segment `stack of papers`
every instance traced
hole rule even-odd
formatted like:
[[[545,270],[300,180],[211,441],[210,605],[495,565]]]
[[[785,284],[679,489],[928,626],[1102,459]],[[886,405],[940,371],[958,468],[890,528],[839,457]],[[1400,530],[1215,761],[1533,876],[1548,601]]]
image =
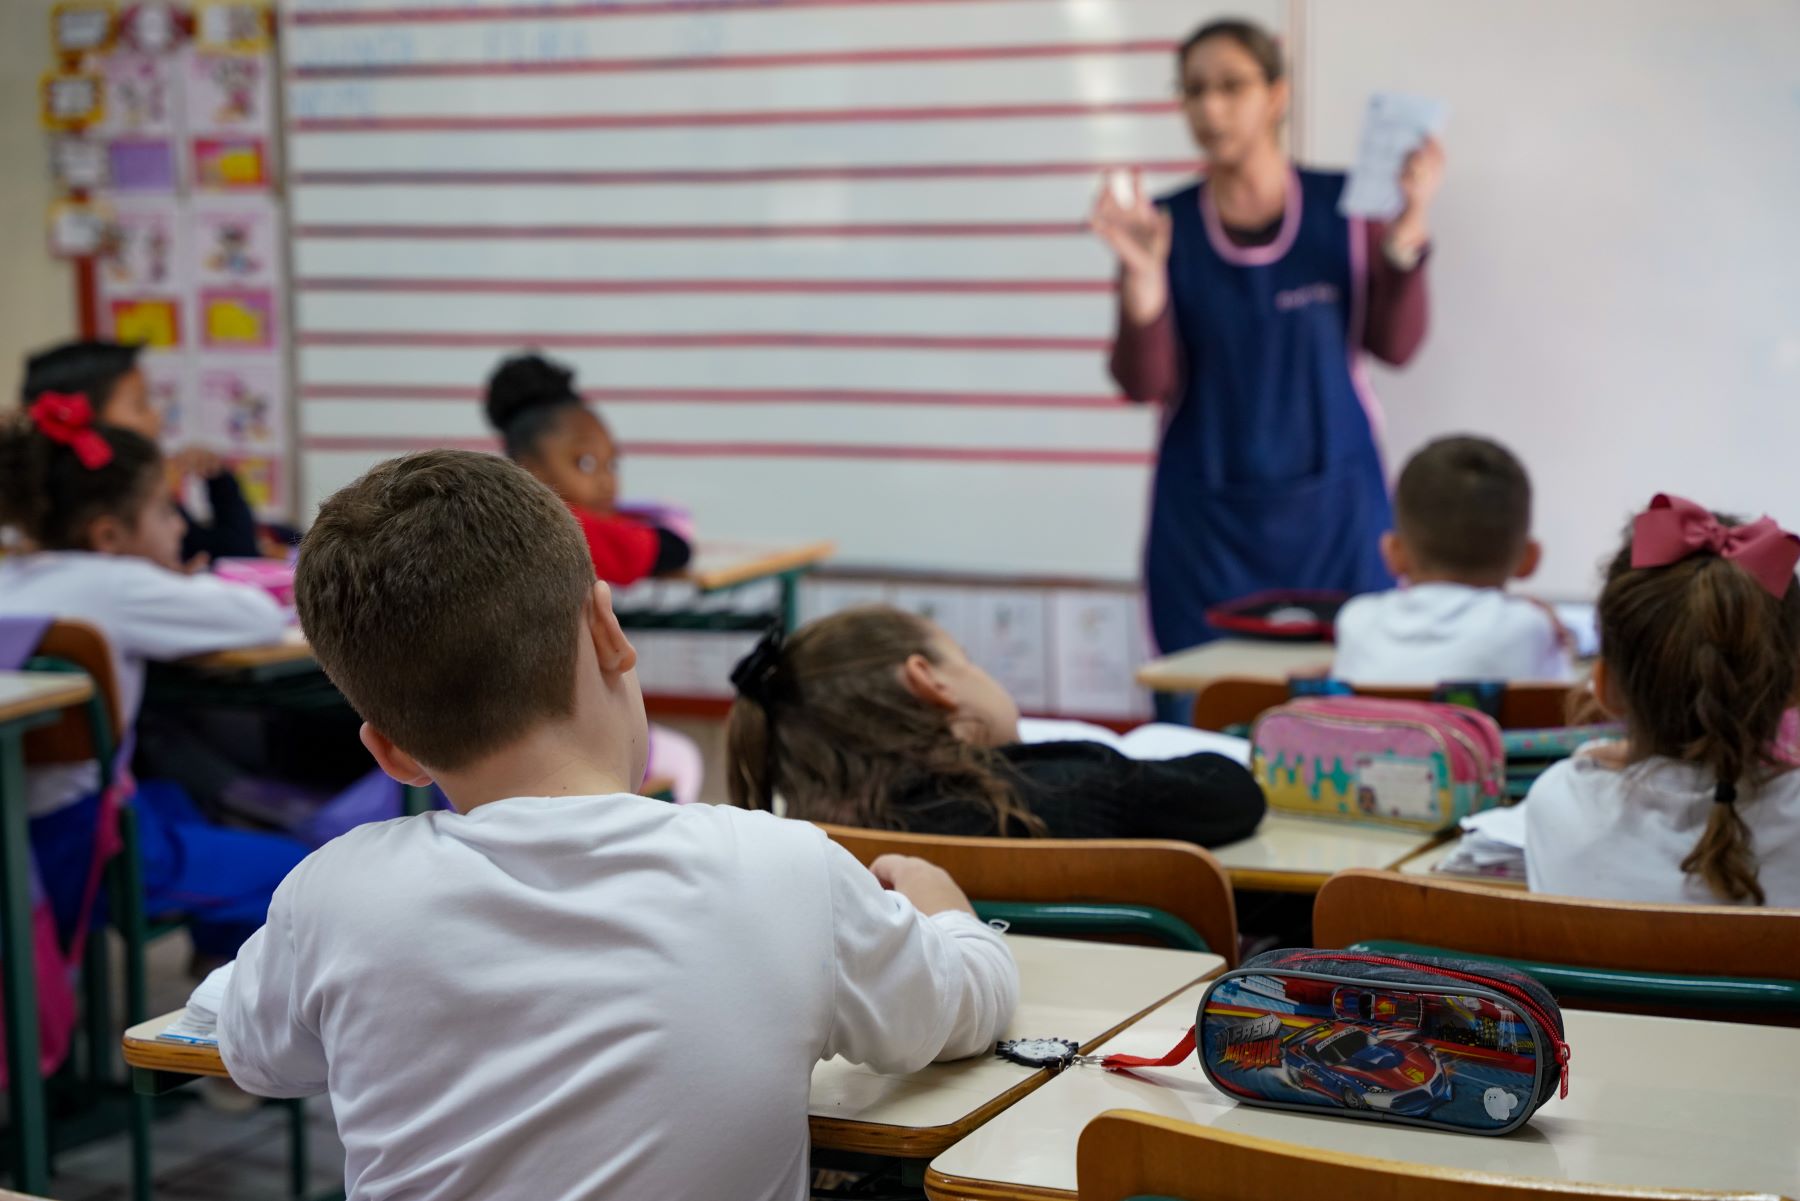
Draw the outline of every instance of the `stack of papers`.
[[[1066,742],[1099,742],[1130,758],[1140,760],[1166,760],[1206,752],[1221,754],[1247,766],[1250,758],[1250,742],[1246,739],[1169,723],[1148,723],[1122,735],[1104,727],[1082,721],[1022,718],[1019,725],[1021,743]]]
[[[1526,879],[1525,854],[1525,806],[1519,805],[1487,811],[1461,819],[1462,837],[1434,870],[1443,874],[1502,878],[1522,881]]]
[[[159,1040],[199,1045],[216,1046],[218,1042],[216,1031],[218,1014],[223,1002],[233,965],[228,963],[212,972],[192,993],[182,1016],[156,1036]]]

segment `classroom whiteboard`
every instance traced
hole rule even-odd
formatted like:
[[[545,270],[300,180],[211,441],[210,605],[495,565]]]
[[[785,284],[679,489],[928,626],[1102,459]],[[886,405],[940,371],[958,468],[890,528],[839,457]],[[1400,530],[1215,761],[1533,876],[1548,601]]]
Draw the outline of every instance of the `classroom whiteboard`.
[[[1663,489],[1754,515],[1767,510],[1800,529],[1800,38],[1800,3],[1783,0],[1484,0],[1308,0],[1297,33],[1307,50],[1300,91],[1302,152],[1325,165],[1349,163],[1366,94],[1387,87],[1449,100],[1448,165],[1431,265],[1432,329],[1421,355],[1404,371],[1375,373],[1388,414],[1391,463],[1436,434],[1470,429],[1497,437],[1518,451],[1533,473],[1545,563],[1535,587],[1551,596],[1591,595],[1632,511]]]
[[[429,0],[295,0],[284,21],[304,491],[314,503],[382,457],[426,444],[492,446],[477,404],[479,384],[503,352],[533,343],[573,363],[624,445],[626,493],[686,504],[710,538],[836,538],[843,559],[863,564],[1134,579],[1158,415],[1118,401],[1103,365],[1113,325],[1112,262],[1083,224],[1102,167],[1146,162],[1159,189],[1191,176],[1195,154],[1174,105],[1173,45],[1218,9],[1186,0],[741,0],[446,4]],[[1257,0],[1233,9],[1278,26],[1285,3]]]

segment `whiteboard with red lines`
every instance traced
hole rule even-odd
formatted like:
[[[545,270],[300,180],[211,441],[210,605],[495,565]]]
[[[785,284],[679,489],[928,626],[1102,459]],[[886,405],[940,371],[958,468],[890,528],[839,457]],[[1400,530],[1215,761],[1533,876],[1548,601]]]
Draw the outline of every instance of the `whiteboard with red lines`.
[[[626,495],[688,505],[704,537],[837,539],[844,560],[871,565],[1129,578],[1135,576],[1157,414],[1119,402],[1104,369],[1113,320],[1110,259],[1083,225],[1102,168],[1142,162],[1159,190],[1192,175],[1194,152],[1173,102],[1173,46],[1215,9],[1185,0],[485,0],[297,0],[283,7],[303,478],[309,506],[383,457],[425,445],[493,446],[478,405],[481,381],[505,352],[532,345],[572,363],[622,443]],[[1285,3],[1260,0],[1229,7],[1279,29]]]

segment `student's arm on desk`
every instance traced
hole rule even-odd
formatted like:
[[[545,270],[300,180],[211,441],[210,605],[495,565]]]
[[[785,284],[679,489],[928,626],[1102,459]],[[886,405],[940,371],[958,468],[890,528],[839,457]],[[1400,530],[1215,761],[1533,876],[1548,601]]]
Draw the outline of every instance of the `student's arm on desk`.
[[[315,1031],[306,1024],[297,981],[297,966],[291,917],[296,872],[279,886],[271,903],[267,922],[240,948],[220,1010],[217,1027],[220,1054],[234,1082],[252,1094],[284,1098],[317,1095],[327,1091],[327,1067],[323,1047]]]
[[[956,1059],[986,1052],[1010,1020],[1019,995],[1018,969],[1002,936],[965,910],[951,909],[925,917],[907,897],[884,889],[881,882],[836,843],[825,843],[830,892],[835,968],[832,1025],[822,1057],[840,1055],[883,1071],[913,1072],[936,1060]]]
[[[213,651],[263,645],[281,641],[287,625],[286,614],[273,598],[255,586],[206,575],[189,576],[168,570],[147,561],[139,561],[120,576],[116,619],[110,631],[122,651],[160,660],[173,660]]]

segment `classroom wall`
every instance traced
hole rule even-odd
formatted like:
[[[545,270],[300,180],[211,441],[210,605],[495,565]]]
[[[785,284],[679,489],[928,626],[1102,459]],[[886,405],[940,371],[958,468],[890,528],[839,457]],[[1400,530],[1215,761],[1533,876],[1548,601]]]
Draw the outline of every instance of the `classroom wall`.
[[[77,324],[73,269],[53,258],[46,252],[44,233],[47,209],[53,194],[46,138],[38,123],[37,85],[40,75],[51,65],[48,16],[53,0],[5,0],[0,5],[0,164],[0,226],[8,238],[0,287],[0,407],[13,404],[25,352],[74,334]]]
[[[1388,415],[1391,464],[1440,433],[1474,429],[1498,437],[1521,453],[1534,477],[1545,564],[1533,586],[1558,598],[1592,595],[1600,559],[1615,550],[1627,516],[1658,490],[1685,492],[1715,507],[1775,515],[1800,528],[1800,162],[1800,5],[1790,0],[1456,0],[1309,0],[1302,8],[1302,153],[1320,164],[1351,161],[1367,93],[1382,88],[1441,96],[1450,103],[1447,178],[1437,211],[1431,337],[1407,370],[1375,372]]]

